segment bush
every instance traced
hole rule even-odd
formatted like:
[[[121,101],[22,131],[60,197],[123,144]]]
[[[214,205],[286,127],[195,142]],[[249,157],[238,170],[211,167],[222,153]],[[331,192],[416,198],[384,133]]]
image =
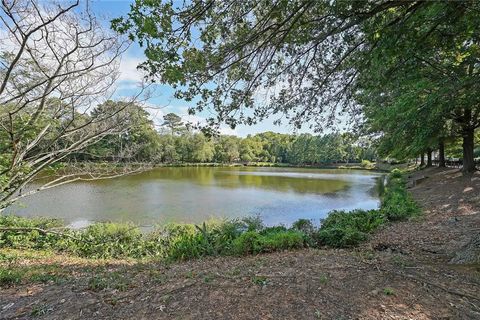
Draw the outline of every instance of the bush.
[[[263,238],[261,245],[262,245],[261,252],[270,252],[286,250],[298,249],[304,247],[304,235],[302,232],[291,230],[286,230],[282,231],[272,232],[266,234]]]
[[[305,233],[306,234],[310,234],[315,231],[315,227],[313,225],[312,221],[305,219],[299,219],[292,224],[292,229],[300,231]]]
[[[251,254],[256,254],[266,252],[270,252],[293,249],[302,248],[304,245],[304,234],[298,231],[292,230],[276,230],[272,229],[263,235],[253,231],[248,231],[239,236],[233,243],[235,253],[240,255]]]
[[[405,220],[411,217],[416,216],[420,213],[420,209],[406,189],[406,183],[400,171],[393,170],[389,177],[389,181],[383,195],[381,209],[382,214],[390,221],[398,221]]]
[[[380,225],[384,222],[383,215],[377,210],[369,210],[367,211],[358,209],[347,212],[343,211],[333,211],[329,214],[327,218],[322,221],[321,229],[338,228],[347,228],[351,227],[365,233],[369,233],[373,231]]]
[[[241,220],[245,227],[248,231],[259,231],[263,229],[264,227],[263,223],[260,217],[258,216],[253,216],[251,217],[246,217]]]
[[[371,210],[367,211],[363,210],[354,210],[349,212],[341,211],[333,211],[323,221],[320,229],[315,236],[318,244],[336,247],[348,247],[356,245],[368,238],[368,233],[372,232],[385,221],[382,213],[378,210]]]
[[[399,169],[395,168],[395,170],[394,168],[390,174],[390,178],[392,179],[396,179],[401,178],[403,177],[402,173]]]
[[[46,230],[62,226],[62,222],[60,220],[48,218],[23,218],[10,215],[0,216],[0,226],[8,228],[25,228],[26,230],[20,232],[18,231],[4,231],[0,232],[0,246],[21,248],[26,249],[48,249],[55,245],[60,239],[57,235],[51,234],[46,234],[34,229],[37,228],[42,230]],[[28,228],[32,228],[32,230],[27,230]]]
[[[296,230],[302,232],[304,236],[304,242],[306,246],[311,247],[315,247],[317,243],[316,238],[315,240],[318,229],[313,225],[312,221],[305,219],[299,219],[292,224],[292,230]]]
[[[325,228],[320,230],[317,235],[318,243],[324,245],[340,248],[349,247],[358,245],[360,242],[364,241],[368,238],[367,234],[351,227],[344,228],[334,227],[332,228]]]
[[[261,235],[254,231],[247,231],[239,236],[238,238],[233,241],[233,252],[240,255],[253,254],[261,253],[262,243]]]

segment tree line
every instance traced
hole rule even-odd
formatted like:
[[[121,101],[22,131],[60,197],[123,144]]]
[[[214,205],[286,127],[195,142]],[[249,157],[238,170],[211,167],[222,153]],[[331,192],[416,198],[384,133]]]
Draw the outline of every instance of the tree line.
[[[373,145],[366,139],[347,133],[332,133],[323,135],[301,134],[297,135],[268,132],[260,133],[243,138],[232,135],[207,135],[200,131],[194,130],[182,122],[181,117],[173,113],[169,113],[163,117],[164,121],[157,130],[148,113],[141,107],[136,105],[128,108],[130,125],[126,131],[116,135],[111,135],[92,145],[83,151],[70,155],[78,160],[101,161],[115,160],[135,162],[174,163],[211,163],[255,162],[286,163],[299,165],[312,164],[321,164],[343,162],[359,162],[363,160],[373,161],[376,155]],[[114,109],[119,102],[110,101],[98,107],[95,112],[99,112],[107,106]]]

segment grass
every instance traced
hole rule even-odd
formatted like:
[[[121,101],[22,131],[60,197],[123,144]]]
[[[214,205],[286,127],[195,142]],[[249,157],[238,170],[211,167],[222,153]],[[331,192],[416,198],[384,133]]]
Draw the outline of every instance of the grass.
[[[268,281],[267,277],[263,276],[253,276],[251,279],[252,283],[256,285],[263,286],[267,285],[268,283]]]
[[[0,285],[3,286],[11,286],[17,284],[19,284],[22,280],[22,274],[20,271],[8,268],[0,268]]]
[[[30,316],[35,317],[37,317],[45,315],[54,310],[53,309],[53,308],[48,305],[44,304],[38,304],[33,307],[31,312],[30,315]]]
[[[89,290],[97,292],[108,289],[114,289],[120,291],[126,291],[131,285],[131,281],[127,278],[123,276],[118,272],[109,272],[104,274],[96,275],[92,276],[88,281],[87,287]]]
[[[396,295],[395,294],[395,293],[394,289],[390,288],[386,287],[388,288],[384,288],[383,291],[383,293],[388,296]]]
[[[283,226],[265,227],[259,217],[208,222],[201,225],[185,224],[171,224],[160,227],[148,234],[143,234],[134,224],[96,223],[83,230],[74,230],[63,228],[62,222],[54,219],[37,218],[29,219],[12,216],[0,216],[0,227],[14,229],[0,231],[0,244],[2,248],[21,250],[26,254],[31,251],[54,255],[59,253],[89,259],[152,259],[170,262],[200,258],[208,256],[238,256],[304,248],[329,246],[339,248],[352,247],[368,239],[371,233],[387,222],[409,219],[418,215],[421,211],[406,190],[404,176],[398,171],[394,170],[390,175],[382,197],[381,209],[374,210],[332,211],[319,227],[305,219],[298,220],[289,228]],[[44,282],[52,282],[61,281],[66,275],[53,264],[51,269],[41,268],[37,274],[26,266],[16,270],[10,265],[17,265],[18,257],[3,249],[0,253],[0,286],[14,285],[23,281]],[[99,279],[92,277],[90,287],[94,290],[98,290],[114,281],[123,281],[118,275],[112,274],[104,283]],[[54,233],[40,231],[54,229]]]

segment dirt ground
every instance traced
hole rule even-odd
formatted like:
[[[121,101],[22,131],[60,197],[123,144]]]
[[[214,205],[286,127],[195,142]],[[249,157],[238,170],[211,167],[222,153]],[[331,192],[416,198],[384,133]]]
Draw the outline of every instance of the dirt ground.
[[[168,265],[157,263],[108,265],[103,267],[102,272],[120,274],[121,278],[111,281],[126,281],[124,285],[92,291],[92,275],[80,272],[82,265],[68,264],[62,265],[75,279],[59,283],[25,284],[9,288],[0,288],[0,319],[224,319],[480,319],[480,264],[463,265],[451,262],[468,242],[480,232],[480,173],[464,178],[457,169],[428,169],[411,174],[412,179],[424,178],[409,190],[426,212],[423,217],[410,221],[388,225],[374,235],[370,241],[359,248],[349,250],[311,249],[238,258],[213,258]]]

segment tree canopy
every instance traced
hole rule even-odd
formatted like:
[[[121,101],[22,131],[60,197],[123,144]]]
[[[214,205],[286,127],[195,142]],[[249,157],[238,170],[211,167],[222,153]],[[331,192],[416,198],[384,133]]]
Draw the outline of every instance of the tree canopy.
[[[388,140],[406,139],[411,142],[410,153],[412,154],[436,144],[446,129],[451,129],[463,138],[464,170],[468,172],[474,171],[473,154],[473,138],[475,129],[480,126],[480,105],[478,99],[479,40],[480,4],[476,1],[315,1],[302,0],[290,1],[189,1],[177,7],[170,1],[139,0],[134,3],[128,15],[111,21],[113,28],[135,40],[144,47],[147,59],[141,66],[153,80],[177,87],[176,96],[189,101],[199,97],[198,103],[189,112],[194,113],[208,109],[217,115],[208,120],[211,125],[224,122],[234,127],[239,123],[251,124],[275,114],[278,122],[285,121],[298,127],[307,125],[318,131],[335,125],[342,119],[364,123],[367,130],[377,132]],[[426,115],[428,119],[424,122],[418,121]],[[381,128],[375,125],[381,122],[386,126]],[[406,114],[397,118],[400,111]]]

